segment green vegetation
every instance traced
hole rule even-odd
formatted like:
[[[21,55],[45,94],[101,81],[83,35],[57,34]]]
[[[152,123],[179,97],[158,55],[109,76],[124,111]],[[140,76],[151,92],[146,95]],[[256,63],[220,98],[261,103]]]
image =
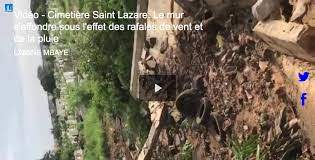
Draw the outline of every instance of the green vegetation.
[[[47,0],[31,0],[31,4],[30,6],[32,13],[38,13],[40,15],[47,15],[47,4],[46,6]],[[48,20],[47,16],[39,16],[39,18],[35,19],[34,20],[36,24],[44,24],[48,23]],[[45,36],[49,37],[49,35],[48,31],[40,31],[40,33],[43,37],[44,34]],[[49,43],[44,43],[45,45],[49,45]]]
[[[103,147],[104,149],[104,138],[100,117],[98,110],[94,107],[91,107],[87,112],[86,117],[84,123],[84,127],[83,131],[85,142],[85,147],[84,156],[86,160],[103,160],[104,158]]]
[[[46,15],[47,13],[47,7],[46,2],[48,1],[44,0],[31,0],[31,7],[30,7],[32,12],[34,13],[38,13],[40,15]],[[48,22],[47,16],[43,17],[41,16],[37,19],[35,19],[35,23],[40,24],[44,24]]]
[[[235,138],[232,140],[230,146],[233,152],[234,156],[236,160],[247,160],[251,158],[251,156],[252,156],[256,153],[259,140],[258,136],[254,135],[253,135],[249,137],[242,142],[241,143]],[[258,155],[260,155],[259,153],[258,151]],[[257,157],[257,154],[256,155]]]
[[[181,147],[180,154],[180,159],[183,160],[192,160],[192,156],[193,148],[192,144],[187,141],[186,141],[184,145]]]
[[[99,106],[97,105],[103,102],[99,101],[101,98],[98,97],[100,92],[101,92],[98,87],[98,86],[99,85],[92,81],[84,81],[79,84],[71,84],[67,87],[66,100],[67,104],[70,108],[68,109],[72,112],[74,112],[77,106],[81,105],[86,106]]]
[[[64,92],[53,88],[56,86],[51,85],[52,79],[45,74],[38,74],[46,80],[43,82],[46,90],[54,94],[55,98],[61,96],[65,97],[66,109],[66,114],[77,115],[77,111],[83,111],[83,122],[79,122],[79,145],[84,151],[84,158],[88,160],[101,160],[109,157],[111,146],[116,145],[109,137],[114,137],[113,133],[109,131],[108,127],[115,127],[113,123],[117,117],[121,119],[123,127],[121,133],[118,133],[133,146],[141,146],[144,142],[148,133],[150,125],[149,119],[146,115],[142,104],[131,97],[128,91],[132,58],[133,36],[133,31],[86,31],[82,30],[74,31],[55,31],[51,31],[47,34],[59,37],[59,43],[53,43],[49,45],[50,49],[68,49],[71,51],[69,56],[62,56],[64,62],[71,62],[76,78],[75,82],[67,85]],[[48,6],[34,0],[33,12],[38,11],[42,13],[47,13],[47,9],[59,12],[67,12],[71,11],[90,12],[96,10],[103,12],[131,11],[136,8],[136,0],[56,0],[48,1]],[[58,128],[52,130],[59,143],[59,151],[56,153],[61,160],[72,160],[74,151],[79,146],[73,146],[62,132],[66,132],[68,126],[59,119],[57,124],[53,125]],[[72,25],[86,23],[125,24],[135,23],[133,20],[113,19],[50,19],[46,21],[52,24],[67,24]],[[57,82],[61,82],[63,74],[57,66],[54,71],[60,76]],[[54,58],[49,56],[49,62],[56,63]],[[36,23],[45,23],[44,19]]]
[[[39,159],[42,160],[58,160],[58,158],[53,152],[49,151],[45,153],[43,157],[44,158]]]
[[[96,81],[87,80],[82,82],[78,84],[72,84],[67,87],[67,95],[66,97],[70,112],[74,112],[76,110],[76,106],[82,105],[88,108],[96,108],[102,113],[110,119],[115,119],[115,117],[122,117],[127,126],[123,130],[123,134],[130,140],[134,142],[136,141],[136,137],[139,137],[139,145],[143,144],[145,140],[150,126],[148,125],[149,121],[140,113],[143,109],[141,104],[131,98],[128,101],[128,103],[121,101],[115,94],[111,94],[115,91],[109,85],[108,88],[104,87]]]
[[[51,123],[53,123],[53,127],[51,131],[53,135],[57,140],[58,145],[61,145],[62,143],[62,132],[61,123],[60,123],[56,120]]]
[[[70,160],[72,159],[75,148],[71,143],[69,139],[65,137],[63,140],[62,145],[61,145],[59,150],[58,150],[57,154],[60,160]]]
[[[45,67],[39,66],[37,70],[37,74],[38,78],[39,79],[44,90],[48,92],[49,93],[54,93],[55,87],[56,89],[56,84],[54,76],[54,74],[53,70],[49,69],[49,67],[43,66]]]

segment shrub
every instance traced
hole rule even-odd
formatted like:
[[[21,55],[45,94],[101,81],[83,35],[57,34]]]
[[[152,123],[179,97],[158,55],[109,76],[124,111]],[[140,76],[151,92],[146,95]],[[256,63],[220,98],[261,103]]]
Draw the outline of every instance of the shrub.
[[[57,154],[58,154],[58,157],[60,157],[60,160],[73,160],[74,158],[74,153],[75,147],[73,146],[68,138],[64,138],[63,141],[62,145]]]

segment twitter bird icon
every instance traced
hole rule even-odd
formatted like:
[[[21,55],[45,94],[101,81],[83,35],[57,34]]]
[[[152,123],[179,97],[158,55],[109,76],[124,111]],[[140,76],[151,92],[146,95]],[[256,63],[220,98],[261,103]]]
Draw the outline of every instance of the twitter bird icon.
[[[305,73],[300,73],[298,74],[299,78],[299,81],[302,82],[306,81],[307,80],[309,76],[309,72],[303,72]]]

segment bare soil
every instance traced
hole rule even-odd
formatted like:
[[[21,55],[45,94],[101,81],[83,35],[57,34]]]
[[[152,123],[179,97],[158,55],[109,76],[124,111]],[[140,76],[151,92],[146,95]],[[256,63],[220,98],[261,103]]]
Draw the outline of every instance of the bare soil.
[[[308,138],[301,126],[299,119],[296,97],[292,96],[292,88],[287,86],[288,80],[284,71],[283,73],[283,63],[278,62],[283,59],[283,55],[273,51],[261,41],[253,35],[252,28],[256,23],[252,16],[249,8],[231,10],[226,18],[218,19],[212,19],[211,14],[206,13],[194,20],[190,17],[184,18],[181,23],[187,23],[192,22],[196,24],[203,23],[207,27],[202,31],[181,31],[176,36],[178,47],[168,47],[165,53],[165,61],[158,63],[159,73],[164,74],[174,74],[178,76],[178,93],[192,87],[193,78],[202,74],[204,89],[204,96],[208,98],[213,106],[211,109],[211,118],[206,125],[197,125],[193,122],[188,124],[186,120],[173,121],[174,117],[170,117],[170,123],[162,133],[160,137],[161,144],[156,149],[155,158],[160,159],[173,155],[177,156],[180,151],[180,147],[188,140],[194,146],[194,159],[232,159],[233,157],[229,143],[235,136],[237,140],[241,141],[247,138],[251,135],[258,135],[264,149],[270,147],[274,142],[279,144],[279,146],[294,146],[295,156],[299,156],[302,159],[313,159],[310,149],[310,143]],[[282,152],[274,151],[270,151],[269,155],[271,159],[281,159]],[[291,144],[281,144],[281,140]],[[171,113],[175,108],[170,108]]]

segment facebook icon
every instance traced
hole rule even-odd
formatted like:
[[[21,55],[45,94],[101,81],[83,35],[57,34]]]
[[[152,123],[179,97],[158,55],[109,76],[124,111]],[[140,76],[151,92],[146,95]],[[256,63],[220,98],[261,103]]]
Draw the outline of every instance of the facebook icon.
[[[305,105],[305,101],[307,98],[307,93],[302,93],[301,98],[301,104],[303,108]]]
[[[6,4],[4,5],[5,11],[6,12],[13,12],[13,4],[11,3]]]

